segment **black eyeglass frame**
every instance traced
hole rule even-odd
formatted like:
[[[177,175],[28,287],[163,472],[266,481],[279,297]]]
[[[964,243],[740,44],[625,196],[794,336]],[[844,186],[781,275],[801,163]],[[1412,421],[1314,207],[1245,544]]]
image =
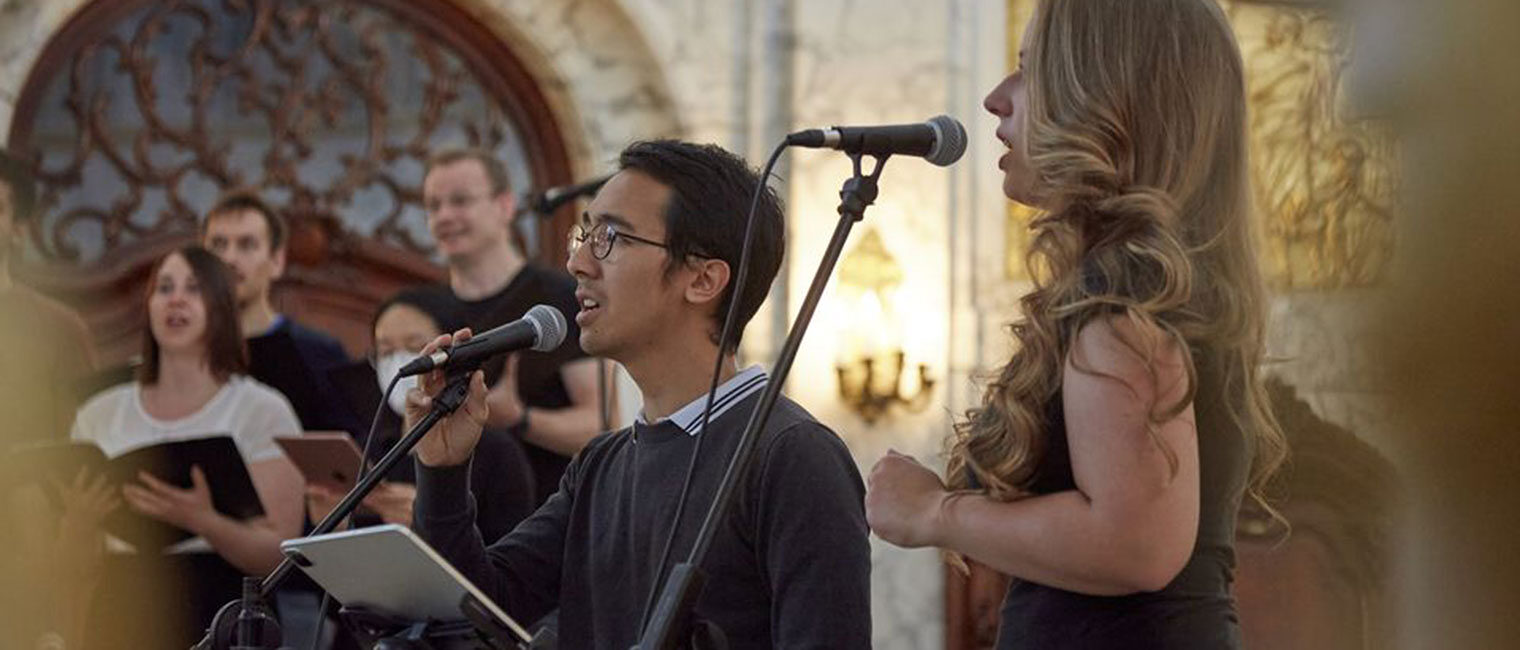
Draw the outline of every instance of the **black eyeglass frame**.
[[[620,238],[642,243],[664,249],[669,253],[670,247],[668,243],[641,237],[620,231],[615,224],[608,222],[602,222],[589,229],[578,223],[572,226],[569,236],[569,254],[573,255],[590,239],[592,256],[598,260],[605,260],[611,253]],[[606,243],[604,251],[598,252],[598,242],[600,238],[596,236],[595,231],[602,231],[611,233],[605,239]],[[689,253],[690,256],[708,259],[715,259],[710,256],[699,253]]]

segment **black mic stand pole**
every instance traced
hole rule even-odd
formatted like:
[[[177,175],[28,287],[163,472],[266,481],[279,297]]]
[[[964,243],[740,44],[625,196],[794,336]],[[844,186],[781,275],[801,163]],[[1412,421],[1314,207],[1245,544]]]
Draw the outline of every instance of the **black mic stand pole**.
[[[876,157],[876,166],[868,176],[861,173],[861,154],[852,153],[853,177],[845,182],[840,193],[839,220],[797,316],[780,352],[768,382],[743,432],[687,560],[673,567],[661,592],[660,598],[635,650],[674,650],[687,646],[691,641],[693,630],[691,614],[705,581],[705,572],[700,568],[716,531],[726,516],[740,478],[750,463],[759,434],[766,425],[787,378],[804,336],[854,223],[863,220],[865,208],[873,203],[878,193],[878,180],[888,156]]]
[[[407,457],[410,452],[439,420],[456,411],[463,403],[469,392],[470,377],[476,368],[471,367],[462,369],[452,369],[448,372],[446,387],[434,398],[431,410],[366,473],[329,514],[320,521],[309,535],[318,535],[330,532],[357,509],[364,497],[372,491],[398,462]],[[192,650],[229,650],[215,645],[218,623],[225,625],[224,614],[236,620],[237,612],[231,611],[245,599],[230,602],[219,611],[206,635]],[[293,558],[287,556],[260,582],[258,594],[266,599],[296,566]],[[233,648],[259,648],[249,639],[238,638],[249,632],[241,627],[233,640]]]

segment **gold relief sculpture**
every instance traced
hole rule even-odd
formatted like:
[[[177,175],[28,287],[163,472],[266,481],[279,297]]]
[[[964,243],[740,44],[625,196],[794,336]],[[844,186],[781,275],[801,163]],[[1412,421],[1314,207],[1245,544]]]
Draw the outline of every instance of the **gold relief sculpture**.
[[[1240,0],[1221,2],[1236,28],[1247,70],[1254,197],[1261,226],[1263,268],[1271,284],[1277,289],[1330,289],[1375,284],[1381,277],[1395,246],[1390,206],[1395,192],[1395,150],[1378,124],[1344,118],[1341,76],[1348,51],[1348,42],[1325,9],[1265,4]],[[1028,278],[1023,261],[1032,209],[1010,203],[1006,217],[1006,279],[1020,281]],[[1031,0],[1008,0],[1009,68],[1016,64],[1019,37],[1035,3]]]
[[[1348,52],[1348,40],[1326,10],[1262,5],[1238,1],[1225,5],[1240,38],[1248,79],[1254,198],[1262,223],[1264,268],[1270,281],[1279,289],[1327,289],[1369,285],[1380,278],[1393,249],[1392,207],[1394,153],[1390,139],[1375,124],[1344,119],[1341,78]]]

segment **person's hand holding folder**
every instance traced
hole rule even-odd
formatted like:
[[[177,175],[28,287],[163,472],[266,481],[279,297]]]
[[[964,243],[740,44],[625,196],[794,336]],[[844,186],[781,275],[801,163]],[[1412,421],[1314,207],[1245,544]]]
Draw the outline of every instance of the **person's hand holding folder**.
[[[375,487],[362,501],[363,506],[378,515],[384,523],[400,525],[410,527],[412,520],[412,509],[416,494],[415,486],[406,483],[384,482]],[[330,486],[317,483],[309,483],[306,490],[309,514],[313,521],[319,521],[332,511],[341,500],[346,493],[336,491]]]
[[[416,496],[416,487],[410,483],[388,482],[380,485],[364,499],[364,504],[378,514],[385,523],[411,527],[413,506]]]
[[[0,477],[7,477],[17,485],[36,485],[42,487],[45,503],[51,503],[75,533],[89,538],[90,529],[98,527],[141,552],[153,552],[197,535],[204,536],[207,526],[215,527],[223,521],[240,522],[259,519],[265,515],[261,496],[234,442],[228,435],[209,436],[166,441],[133,449],[109,458],[91,442],[48,443],[17,449],[0,458]],[[297,505],[291,530],[299,533],[299,509]],[[281,477],[276,485],[290,485],[290,479]],[[298,487],[300,475],[292,469]]]
[[[120,508],[122,501],[106,475],[81,467],[69,484],[55,478],[50,479],[59,497],[61,508],[55,540],[58,559],[55,569],[62,572],[58,577],[65,584],[80,584],[95,577],[103,565],[104,553],[104,522],[106,517]]]
[[[80,468],[71,482],[67,484],[55,479],[50,479],[59,497],[62,513],[59,520],[59,535],[63,538],[74,538],[95,537],[103,534],[103,524],[106,517],[117,510],[122,504],[121,498],[117,496],[109,479],[105,474],[91,471],[87,468]]]
[[[218,516],[206,477],[199,465],[193,465],[190,469],[191,488],[186,489],[177,487],[166,482],[145,471],[138,471],[137,478],[141,483],[125,483],[122,487],[122,493],[128,504],[134,511],[196,534],[200,535],[208,518]]]

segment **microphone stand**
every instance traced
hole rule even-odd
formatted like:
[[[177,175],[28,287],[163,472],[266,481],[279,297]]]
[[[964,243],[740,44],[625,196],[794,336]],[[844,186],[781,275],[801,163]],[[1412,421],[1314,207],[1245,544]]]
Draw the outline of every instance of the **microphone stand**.
[[[309,535],[318,535],[330,532],[357,509],[364,497],[374,489],[397,463],[404,459],[438,421],[457,410],[463,403],[469,392],[469,379],[476,367],[449,370],[445,388],[434,398],[431,410],[367,472],[329,514],[320,521]],[[227,603],[218,612],[203,638],[190,650],[219,650],[267,648],[273,650],[278,649],[261,643],[266,641],[247,638],[247,634],[254,633],[250,625],[240,625],[231,639],[231,647],[219,645],[226,635],[218,634],[219,627],[234,623],[241,615],[239,610],[269,596],[296,566],[294,559],[288,556],[258,584],[257,594],[245,593],[244,598]]]
[[[687,560],[672,568],[653,613],[634,650],[674,650],[685,647],[696,647],[692,633],[696,629],[706,635],[700,647],[713,647],[714,640],[722,644],[721,630],[714,638],[714,627],[709,621],[700,627],[692,626],[692,611],[701,593],[706,577],[701,567],[718,527],[727,515],[740,477],[751,461],[759,434],[767,424],[805,334],[854,223],[863,220],[865,210],[878,195],[878,180],[888,156],[877,157],[875,167],[868,176],[862,173],[861,154],[851,153],[853,177],[845,182],[840,193],[839,220],[797,316],[780,352],[768,382],[743,432]]]

